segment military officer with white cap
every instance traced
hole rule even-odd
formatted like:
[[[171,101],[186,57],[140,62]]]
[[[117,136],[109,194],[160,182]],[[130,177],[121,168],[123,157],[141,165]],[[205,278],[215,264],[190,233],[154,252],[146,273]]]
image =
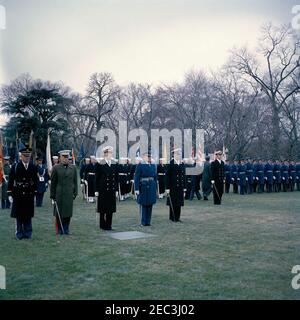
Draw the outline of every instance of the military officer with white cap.
[[[75,165],[69,163],[70,150],[63,150],[59,152],[60,157],[59,160],[59,164],[55,165],[52,170],[51,175],[51,180],[50,197],[53,201],[54,205],[54,215],[56,218],[56,232],[62,235],[69,235],[69,227],[72,215],[73,215],[73,201],[76,197],[78,193],[77,176],[77,171]]]
[[[53,166],[59,163],[59,157],[55,155],[56,156],[52,156],[52,164]]]
[[[16,240],[29,239],[32,237],[32,219],[34,216],[34,199],[37,189],[37,169],[35,165],[30,162],[32,149],[27,146],[19,151],[21,155],[20,161],[13,166],[12,167],[9,174],[8,191],[9,199],[12,204],[11,217],[16,219]]]
[[[173,155],[173,159],[169,162],[171,163],[167,166],[166,175],[166,191],[168,196],[167,199],[167,204],[169,207],[169,219],[174,222],[181,222],[180,218],[181,212],[181,207],[184,206],[184,194],[186,191],[186,185],[185,166],[181,160],[182,152],[182,148],[177,148],[172,151]]]
[[[225,165],[223,161],[221,160],[222,158],[222,151],[216,151],[215,154],[215,159],[216,160],[211,163],[211,175],[212,181],[211,181],[213,188],[214,205],[220,205],[221,203],[222,196],[224,191],[224,183],[225,169]]]
[[[134,178],[134,185],[135,193],[137,201],[140,206],[140,210],[141,226],[151,226],[152,208],[156,202],[157,176],[156,165],[151,163],[151,151],[143,153],[143,159],[136,167]]]
[[[116,212],[116,198],[118,195],[118,165],[116,161],[112,159],[113,147],[109,146],[105,146],[102,150],[104,158],[99,161],[96,165],[96,179],[95,194],[98,198],[98,203],[97,210],[100,214],[100,228],[104,230],[112,230],[112,221],[113,213]]]

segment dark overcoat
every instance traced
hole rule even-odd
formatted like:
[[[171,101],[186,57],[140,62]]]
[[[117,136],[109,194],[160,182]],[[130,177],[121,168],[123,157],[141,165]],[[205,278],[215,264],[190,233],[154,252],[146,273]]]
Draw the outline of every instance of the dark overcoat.
[[[96,190],[99,194],[98,199],[98,204],[97,208],[98,212],[102,214],[107,213],[112,213],[116,212],[116,191],[118,191],[118,165],[115,161],[111,160],[111,165],[109,166],[104,159],[96,164]]]
[[[37,189],[37,167],[30,162],[26,171],[25,167],[21,161],[11,167],[9,175],[8,190],[8,196],[13,196],[13,203],[11,213],[11,217],[20,219],[21,221],[25,221],[33,217],[34,217],[34,199]]]

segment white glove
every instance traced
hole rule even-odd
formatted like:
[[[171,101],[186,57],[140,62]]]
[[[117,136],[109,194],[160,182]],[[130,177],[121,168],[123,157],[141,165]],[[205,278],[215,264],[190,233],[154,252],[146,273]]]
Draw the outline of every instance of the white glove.
[[[258,176],[257,178],[256,176],[256,180],[259,180]]]
[[[240,179],[241,178],[237,178],[238,182]]]
[[[118,197],[119,193],[120,192],[116,191],[116,197]]]
[[[277,177],[273,176],[273,179],[276,180],[276,178]]]
[[[248,178],[246,176],[246,181],[248,181]]]
[[[232,181],[234,181],[234,178],[231,178]]]
[[[10,203],[13,203],[13,197],[11,196],[8,197]]]
[[[284,180],[285,180],[285,177],[281,178]]]
[[[170,194],[170,190],[168,189],[166,189],[166,193],[167,195]]]
[[[51,180],[50,181],[49,179],[48,184],[51,185]]]
[[[135,192],[136,197],[137,196],[139,195],[139,191],[137,189]]]
[[[99,192],[95,192],[95,197],[98,197],[99,196]]]
[[[52,198],[51,202],[53,206],[55,203],[55,202]]]
[[[215,184],[215,181],[213,180],[210,181],[212,182],[210,183]]]
[[[268,180],[266,176],[264,179],[267,180]]]

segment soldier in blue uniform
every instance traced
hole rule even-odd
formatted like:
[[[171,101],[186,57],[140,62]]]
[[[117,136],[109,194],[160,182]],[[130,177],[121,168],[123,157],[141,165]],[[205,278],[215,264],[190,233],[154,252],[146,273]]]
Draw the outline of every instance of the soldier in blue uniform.
[[[30,159],[32,150],[27,146],[20,150],[20,161],[12,166],[9,174],[8,191],[9,199],[12,204],[11,217],[16,219],[16,240],[29,239],[32,237],[32,219],[34,216],[34,199],[37,189],[37,169],[35,165],[30,162]]]
[[[253,161],[253,192],[256,193],[257,191],[258,179],[257,174],[258,162],[255,158]]]
[[[157,182],[157,172],[156,165],[151,163],[151,153],[150,151],[143,154],[143,159],[136,167],[134,178],[134,186],[136,198],[140,208],[141,226],[151,226],[152,208],[156,202]]]
[[[226,160],[225,163],[225,193],[229,193],[230,189],[231,179],[231,166],[229,160]]]
[[[286,192],[288,190],[289,182],[289,165],[287,160],[286,160],[282,163],[281,168],[281,174],[282,188],[283,192]]]
[[[298,161],[296,165],[296,177],[297,191],[300,191],[300,161]]]
[[[240,194],[243,195],[245,194],[246,190],[246,168],[245,161],[243,159],[240,162],[239,166],[238,164],[238,178],[240,190]]]
[[[264,191],[264,185],[265,181],[264,176],[264,164],[262,159],[259,159],[256,170],[256,177],[258,188],[258,193],[263,193]]]
[[[296,178],[296,168],[295,163],[294,161],[290,161],[289,170],[290,187],[290,191],[293,192],[295,188]]]
[[[37,160],[37,173],[38,179],[37,186],[36,203],[36,207],[42,207],[43,203],[44,194],[47,190],[48,186],[48,182],[49,178],[48,171],[45,165],[44,163],[43,165],[43,158],[40,156],[38,156],[36,160]]]
[[[249,158],[248,157],[246,164],[246,184],[247,192],[248,194],[252,194],[253,192],[254,173],[253,162],[250,158]]]
[[[274,192],[280,192],[281,190],[281,164],[279,160],[276,160],[273,169],[273,173],[274,179],[273,188]]]
[[[178,148],[173,150],[173,158],[170,163],[167,167],[166,176],[166,191],[168,196],[167,200],[167,204],[169,207],[169,219],[174,222],[181,222],[180,218],[181,212],[181,207],[184,206],[184,194],[186,190],[185,167],[181,160],[182,149]]]
[[[225,176],[224,163],[221,159],[223,154],[222,151],[216,151],[215,154],[215,159],[216,160],[211,163],[211,174],[212,180],[211,182],[213,186],[213,190],[214,204],[217,205],[221,205],[222,196],[224,191],[224,178]]]
[[[272,160],[268,160],[268,161],[265,165],[264,170],[264,174],[266,182],[267,190],[268,193],[272,192],[273,180],[273,167]]]
[[[230,174],[233,187],[233,193],[238,193],[238,161],[234,160],[234,162],[231,166]]]

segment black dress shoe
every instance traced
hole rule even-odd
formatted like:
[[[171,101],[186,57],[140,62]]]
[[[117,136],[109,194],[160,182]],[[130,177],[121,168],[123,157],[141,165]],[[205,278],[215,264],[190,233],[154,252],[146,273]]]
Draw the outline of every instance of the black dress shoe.
[[[151,224],[145,224],[145,226],[151,226]]]

